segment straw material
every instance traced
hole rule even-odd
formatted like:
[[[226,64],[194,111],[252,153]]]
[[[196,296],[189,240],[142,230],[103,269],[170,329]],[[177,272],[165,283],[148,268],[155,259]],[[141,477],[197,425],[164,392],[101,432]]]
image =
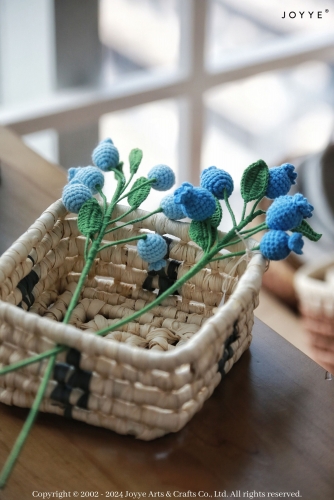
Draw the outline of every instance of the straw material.
[[[113,430],[121,434],[132,434],[141,439],[149,440],[181,429],[203,405],[220,381],[250,344],[254,309],[258,304],[258,297],[265,262],[260,254],[254,254],[249,263],[237,257],[210,264],[160,305],[103,338],[96,336],[95,332],[142,308],[184,274],[202,256],[202,250],[189,239],[187,223],[175,222],[158,213],[145,220],[117,231],[117,240],[154,230],[164,236],[168,245],[168,264],[165,273],[148,273],[146,263],[138,256],[135,245],[126,244],[105,249],[98,254],[69,324],[61,324],[84,265],[84,239],[78,231],[76,218],[66,218],[67,212],[59,199],[0,257],[0,364],[4,366],[49,349],[59,344],[68,346],[69,350],[58,355],[53,377],[50,381],[40,411],[54,413]],[[31,407],[47,364],[45,360],[0,377],[0,400],[4,404]],[[122,222],[144,216],[146,212],[139,210],[124,218]],[[125,213],[127,207],[117,206],[113,218]],[[235,252],[244,249],[239,243],[228,249]],[[115,231],[105,236],[105,242],[112,241],[115,236]],[[227,303],[220,307],[223,297]]]
[[[312,334],[327,335],[334,338],[334,259],[331,257],[320,264],[319,263],[302,266],[297,272],[295,276],[295,286],[300,304],[300,310],[303,316],[305,326]]]

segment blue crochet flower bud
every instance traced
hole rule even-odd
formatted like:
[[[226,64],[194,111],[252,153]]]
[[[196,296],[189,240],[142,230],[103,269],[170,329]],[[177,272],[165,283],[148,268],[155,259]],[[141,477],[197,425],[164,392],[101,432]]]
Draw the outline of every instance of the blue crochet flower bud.
[[[119,163],[119,153],[116,147],[112,143],[111,139],[107,139],[100,142],[98,146],[94,150],[92,154],[92,159],[94,164],[99,168],[104,171],[108,171],[117,167]]]
[[[97,192],[96,188],[99,186],[101,190],[104,185],[104,180],[105,182],[104,176],[100,169],[96,167],[88,166],[90,167],[81,168],[80,170],[76,169],[77,173],[71,182],[78,181],[86,186],[91,190],[92,194],[96,194]]]
[[[92,197],[92,193],[88,187],[80,183],[74,179],[71,183],[66,185],[63,190],[62,197],[62,201],[65,207],[69,212],[78,213],[82,205],[88,200]]]
[[[234,187],[233,179],[229,173],[225,171],[214,166],[211,166],[203,171],[200,176],[201,182],[201,187],[205,188],[211,192],[215,196],[219,199],[224,199],[224,192],[226,188],[227,194],[228,198],[232,194]]]
[[[286,163],[278,167],[271,168],[269,171],[269,179],[266,194],[266,198],[274,199],[280,196],[285,195],[288,193],[292,185],[296,183],[297,174],[294,170],[295,168],[292,164]]]
[[[175,183],[175,175],[173,171],[169,166],[161,164],[162,165],[157,165],[150,170],[147,176],[148,179],[156,179],[156,181],[152,184],[152,188],[159,191],[166,191],[172,187]]]
[[[276,198],[268,210],[266,216],[266,222],[269,228],[271,229],[287,231],[295,228],[301,224],[303,218],[308,218],[312,216],[312,212],[314,208],[302,194],[298,193],[293,196],[286,195]]]
[[[69,182],[72,181],[77,174],[82,168],[83,167],[73,167],[68,170],[68,180]]]
[[[202,221],[212,216],[216,209],[216,202],[214,197],[211,192],[204,188],[191,186],[193,185],[185,181],[174,193],[174,200],[176,204],[180,204],[183,211],[187,217],[197,221]]]
[[[176,204],[174,200],[174,196],[173,194],[169,194],[162,199],[160,204],[162,209],[165,216],[172,220],[177,220],[185,218],[186,216],[184,213],[180,204]]]
[[[271,230],[264,235],[260,243],[260,249],[263,255],[267,258],[271,260],[281,260],[285,258],[293,251],[298,254],[302,254],[302,250],[304,243],[302,239],[302,234],[296,233],[290,236],[283,231],[279,230]]]
[[[167,244],[165,240],[160,235],[156,234],[148,234],[146,239],[142,239],[138,241],[137,248],[138,253],[141,258],[145,261],[149,263],[149,270],[155,270],[157,271],[163,268],[166,264],[166,262],[163,258],[167,253]]]

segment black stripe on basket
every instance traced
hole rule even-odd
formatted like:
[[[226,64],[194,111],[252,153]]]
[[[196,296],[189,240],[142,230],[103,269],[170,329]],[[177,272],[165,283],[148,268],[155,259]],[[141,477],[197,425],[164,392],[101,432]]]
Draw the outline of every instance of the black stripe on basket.
[[[39,281],[39,277],[36,272],[33,269],[31,272],[18,283],[17,287],[20,291],[22,295],[22,301],[19,305],[19,307],[22,307],[22,302],[23,302],[30,308],[33,304],[35,300],[34,296],[32,293],[32,291],[35,286],[38,282]]]
[[[148,290],[148,291],[152,291],[156,289],[154,288],[156,287],[152,286],[154,276],[156,275],[154,271],[154,274],[152,274],[152,272],[149,272],[145,280],[142,285],[142,288]]]
[[[159,290],[158,296],[159,296],[163,293],[175,283],[175,280],[172,280],[170,279],[166,276],[159,276],[158,284]],[[178,295],[178,291],[176,291],[171,294],[173,295]]]
[[[85,391],[89,391],[90,382],[92,377],[92,372],[85,371],[80,369],[76,369],[69,377],[67,381],[67,384],[73,388],[79,388]]]
[[[229,336],[225,342],[223,355],[219,362],[218,363],[218,371],[220,371],[223,377],[224,375],[225,377],[225,370],[224,370],[226,362],[233,357],[234,353],[233,349],[232,349],[231,345],[238,337],[239,336],[238,327],[237,321],[236,321],[233,326],[233,331],[231,335]]]
[[[167,274],[168,278],[174,281],[178,280],[177,279],[177,275],[178,269],[181,263],[181,262],[175,260],[171,260],[168,265],[167,270]]]
[[[27,258],[31,260],[33,264],[34,265],[35,265],[35,261],[31,255],[28,255]]]
[[[79,408],[87,410],[88,408],[89,393],[84,393],[79,399],[76,405],[75,406]],[[64,409],[64,417],[68,419],[73,419],[72,411],[73,411],[74,406],[69,404],[67,404]]]
[[[69,402],[71,393],[73,388],[65,384],[58,383],[52,392],[50,396],[50,399],[61,403],[67,405]]]
[[[173,241],[172,239],[166,236],[162,236],[165,241],[166,241],[167,245],[167,252],[164,258],[167,259],[169,258],[170,249],[170,245]]]
[[[79,367],[81,358],[81,352],[78,350],[74,348],[70,348],[66,356],[66,362],[70,365],[72,365],[77,368]]]
[[[70,365],[65,363],[57,363],[55,367],[53,379],[61,384],[65,384],[72,388],[79,388],[85,391],[89,391],[90,382],[92,377],[92,373]]]

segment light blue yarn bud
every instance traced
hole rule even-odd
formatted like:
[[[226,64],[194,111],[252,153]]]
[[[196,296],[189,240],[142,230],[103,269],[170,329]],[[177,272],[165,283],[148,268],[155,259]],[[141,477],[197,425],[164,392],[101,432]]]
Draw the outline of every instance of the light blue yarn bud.
[[[159,191],[166,191],[172,187],[175,183],[175,175],[173,171],[169,166],[161,164],[162,165],[157,165],[150,170],[147,176],[148,179],[156,179],[156,181],[152,184],[152,188]]]
[[[62,197],[62,201],[65,207],[69,212],[78,213],[82,205],[88,200],[92,198],[92,194],[89,188],[83,184],[80,183],[74,179],[71,183],[66,185],[63,190]]]

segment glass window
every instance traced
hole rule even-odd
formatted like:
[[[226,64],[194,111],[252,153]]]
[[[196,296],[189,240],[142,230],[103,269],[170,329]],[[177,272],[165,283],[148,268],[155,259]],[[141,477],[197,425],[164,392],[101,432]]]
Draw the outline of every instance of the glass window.
[[[292,4],[290,1],[274,0],[253,0],[249,3],[242,0],[210,0],[208,19],[208,31],[207,58],[209,66],[213,68],[223,60],[238,54],[252,50],[266,43],[272,42],[280,38],[293,35],[332,32],[333,28],[334,0],[328,0],[321,4],[316,0],[308,0]],[[321,19],[317,18],[317,11],[321,11]],[[314,12],[311,19],[308,12]],[[301,19],[300,12],[304,13]],[[290,12],[292,17],[288,17]]]
[[[118,112],[107,114],[100,118],[100,139],[111,137],[120,152],[120,158],[125,164],[124,171],[128,173],[128,156],[131,149],[138,147],[143,150],[143,158],[139,173],[145,176],[152,167],[158,164],[168,164],[177,174],[177,142],[179,133],[178,128],[178,102],[173,100],[164,100]],[[152,209],[158,206],[160,199],[166,194],[152,189],[149,197],[142,205],[142,209]],[[105,189],[107,196],[112,195],[114,188],[113,175],[107,175]]]

